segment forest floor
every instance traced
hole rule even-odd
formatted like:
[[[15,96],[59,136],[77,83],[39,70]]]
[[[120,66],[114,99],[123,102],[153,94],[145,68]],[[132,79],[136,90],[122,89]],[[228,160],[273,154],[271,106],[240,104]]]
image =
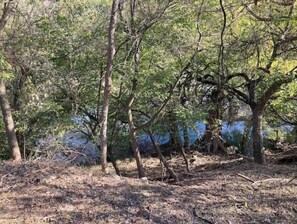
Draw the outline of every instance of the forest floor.
[[[191,169],[190,173],[184,171],[185,167],[181,158],[175,157],[169,160],[170,164],[174,167],[180,178],[180,183],[171,183],[166,180],[162,181],[162,169],[157,158],[145,158],[144,163],[148,179],[136,179],[136,167],[133,161],[122,161],[118,164],[126,177],[120,177],[114,174],[102,175],[99,166],[87,167],[68,167],[64,165],[46,161],[26,161],[20,164],[14,164],[10,162],[0,162],[0,223],[4,224],[21,223],[116,223],[195,223],[199,224],[216,223],[223,224],[258,223],[297,223],[297,178],[297,164],[296,160],[290,160],[285,164],[279,164],[278,159],[286,155],[297,154],[297,147],[287,147],[284,152],[272,153],[267,152],[268,161],[266,165],[258,165],[247,159],[234,155],[204,155],[197,152],[188,153]]]

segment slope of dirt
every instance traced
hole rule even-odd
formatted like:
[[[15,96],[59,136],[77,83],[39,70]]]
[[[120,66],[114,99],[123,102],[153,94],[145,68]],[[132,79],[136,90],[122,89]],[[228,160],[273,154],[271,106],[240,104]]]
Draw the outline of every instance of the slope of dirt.
[[[297,223],[297,179],[294,179],[297,169],[296,164],[284,165],[271,162],[264,166],[257,165],[247,160],[234,157],[209,156],[194,154],[191,157],[191,173],[184,173],[182,161],[177,157],[170,160],[171,165],[178,171],[181,182],[176,184],[171,184],[125,177],[120,177],[113,174],[107,175],[102,174],[99,167],[84,168],[80,167],[66,167],[60,164],[45,161],[25,162],[17,165],[10,162],[0,162],[0,223],[118,223],[226,223],[230,224],[251,223]],[[161,173],[158,160],[153,158],[144,160],[149,179],[160,177]],[[133,175],[135,170],[134,163],[123,162],[119,164],[125,174]]]

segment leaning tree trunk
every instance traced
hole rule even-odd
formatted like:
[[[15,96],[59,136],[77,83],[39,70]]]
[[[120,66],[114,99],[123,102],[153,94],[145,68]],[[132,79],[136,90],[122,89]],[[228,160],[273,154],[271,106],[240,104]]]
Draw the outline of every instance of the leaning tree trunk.
[[[170,124],[170,133],[172,140],[173,146],[179,150],[185,162],[187,172],[190,172],[189,163],[189,162],[186,155],[183,145],[181,142],[179,129],[178,127],[178,123],[174,114],[172,112],[169,116]]]
[[[129,129],[129,133],[131,142],[132,148],[136,162],[137,166],[138,174],[139,178],[145,177],[145,174],[143,165],[139,149],[137,141],[136,130],[133,119],[132,111],[131,107],[135,98],[134,97],[132,92],[129,102],[127,106],[127,113]]]
[[[8,143],[9,148],[12,156],[12,159],[17,162],[21,161],[21,155],[16,135],[15,130],[14,123],[9,102],[6,96],[6,90],[5,85],[1,79],[0,81],[0,104],[2,112],[3,119],[5,126]]]
[[[113,149],[111,148],[109,148],[107,152],[109,158],[115,170],[115,171],[118,176],[121,176],[121,173],[115,158],[113,153]]]
[[[12,155],[12,159],[17,162],[22,160],[21,159],[21,155],[14,127],[14,122],[12,117],[11,110],[8,99],[7,100],[6,94],[6,90],[4,82],[2,81],[0,76],[0,101],[3,119],[4,121],[6,132],[8,143],[9,148]],[[7,22],[9,18],[10,13],[12,12],[12,8],[15,3],[15,1],[11,0],[4,3],[4,7],[2,9],[2,14],[0,17],[0,34],[1,34],[6,25]]]
[[[181,142],[180,137],[181,136],[174,136],[175,140],[176,143],[177,141],[177,146],[184,160],[186,167],[187,172],[190,172],[189,162],[186,155],[185,150]]]
[[[28,78],[30,73],[30,69],[22,64],[19,65],[20,69],[20,76],[19,78],[15,80],[14,85],[15,87],[13,93],[13,98],[11,106],[14,111],[17,112],[22,113],[22,105],[21,98],[23,91],[26,86],[26,82]],[[25,135],[27,131],[28,130],[22,130],[24,131],[18,130],[17,129],[16,134],[17,139],[21,152],[22,150],[24,159],[30,153],[30,149],[28,152],[26,151],[25,140]],[[16,122],[18,121],[17,119]]]
[[[112,77],[111,79],[113,65],[113,61],[115,53],[115,45],[114,40],[116,25],[117,14],[118,0],[113,0],[108,33],[108,58],[106,71],[105,76],[104,99],[103,98],[102,115],[101,113],[102,118],[101,131],[100,135],[101,145],[101,165],[103,173],[107,173],[108,172],[107,165],[107,132],[108,120],[109,102],[111,93]]]
[[[184,142],[183,147],[187,150],[189,149],[190,145],[190,140],[187,126],[185,123],[183,126],[183,130]]]
[[[175,174],[174,170],[170,167],[169,163],[168,163],[163,155],[162,155],[159,144],[155,141],[151,132],[147,132],[149,133],[149,136],[153,144],[155,150],[160,160],[165,167],[168,172],[172,178],[173,178],[175,182],[179,182],[178,176]]]
[[[263,117],[264,109],[263,107],[254,107],[252,111],[252,131],[253,147],[253,151],[254,161],[258,163],[263,164],[265,163],[265,159],[263,151],[263,144],[262,125],[262,121]]]

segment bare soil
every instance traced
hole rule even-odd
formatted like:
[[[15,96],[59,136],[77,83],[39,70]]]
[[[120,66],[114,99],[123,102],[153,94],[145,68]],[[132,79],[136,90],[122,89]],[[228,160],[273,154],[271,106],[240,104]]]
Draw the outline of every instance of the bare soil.
[[[194,152],[188,154],[191,165],[191,172],[187,173],[181,158],[176,156],[169,161],[180,177],[180,183],[171,183],[156,158],[145,158],[144,162],[148,179],[137,179],[135,162],[127,160],[119,163],[124,176],[120,177],[112,173],[108,175],[102,175],[99,166],[87,167],[68,167],[62,164],[46,161],[27,161],[20,164],[14,164],[10,162],[0,162],[0,223],[6,224],[19,223],[139,223],[195,223],[199,224],[214,223],[224,224],[258,223],[297,223],[297,178],[297,163],[293,161],[287,164],[279,164],[279,159],[285,156],[297,155],[297,147],[287,147],[284,152],[272,153],[267,152],[268,161],[266,165],[258,165],[248,159],[233,155],[204,155]]]

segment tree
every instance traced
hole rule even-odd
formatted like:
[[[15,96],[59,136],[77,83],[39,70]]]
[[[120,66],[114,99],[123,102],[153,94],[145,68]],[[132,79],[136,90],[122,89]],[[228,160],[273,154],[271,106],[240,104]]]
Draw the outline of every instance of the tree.
[[[0,68],[2,70],[0,80],[0,104],[2,112],[2,114],[5,126],[8,143],[12,156],[12,159],[17,162],[21,161],[21,155],[15,131],[14,121],[12,115],[10,105],[6,95],[6,90],[4,80],[4,74],[3,69],[5,68]],[[1,36],[10,14],[13,6],[15,2],[13,1],[9,1],[8,3],[4,3],[2,14],[0,21],[0,36]],[[3,61],[2,57],[0,61]],[[1,67],[3,66],[2,64]]]
[[[118,41],[121,47],[117,51],[117,65],[115,70],[118,74],[119,79],[124,83],[123,105],[123,109],[126,113],[127,120],[123,121],[128,123],[131,144],[137,164],[139,178],[145,175],[140,154],[137,138],[138,134],[153,126],[164,114],[164,110],[175,96],[175,91],[178,84],[185,75],[186,70],[198,51],[197,49],[196,30],[195,23],[191,23],[193,17],[195,17],[195,13],[189,16],[183,12],[190,3],[186,3],[177,1],[165,1],[161,2],[153,1],[144,2],[131,0],[122,5],[120,13],[120,23],[125,35],[121,37],[122,41]]]
[[[276,3],[270,3],[269,19],[262,20],[266,16],[260,16],[254,13],[250,5],[246,4],[246,9],[254,17],[257,24],[261,23],[263,30],[266,29],[266,37],[262,37],[256,34],[260,43],[255,43],[258,50],[256,64],[257,68],[258,78],[250,78],[244,71],[240,74],[230,74],[226,81],[230,83],[233,78],[240,77],[245,81],[247,87],[248,93],[244,94],[232,86],[229,90],[235,94],[240,99],[249,105],[252,111],[252,123],[253,153],[255,161],[259,163],[264,163],[265,159],[263,153],[263,144],[262,127],[264,111],[268,103],[276,94],[280,90],[282,85],[292,82],[296,77],[297,65],[297,61],[292,58],[293,51],[296,51],[296,44],[297,38],[295,34],[296,30],[291,19],[294,15],[293,10],[293,2],[287,6],[281,7]],[[282,67],[279,63],[284,60],[291,61],[289,67]],[[263,40],[267,42],[269,41],[268,48],[262,47],[262,50],[259,44],[263,43]],[[264,57],[265,53],[270,54],[265,61]],[[272,26],[274,29],[272,33],[269,30]],[[262,89],[261,93],[256,93],[260,88]],[[287,18],[283,21],[277,19]],[[261,49],[263,53],[261,55]]]
[[[223,81],[223,90],[235,96],[241,101],[249,105],[252,112],[252,127],[253,149],[254,160],[259,163],[264,163],[262,126],[264,113],[269,101],[276,97],[282,85],[292,82],[296,77],[297,65],[293,55],[296,50],[296,29],[294,22],[293,1],[291,4],[281,7],[277,4],[273,3],[269,3],[269,7],[264,10],[256,5],[252,11],[251,3],[243,4],[246,8],[249,14],[237,20],[232,21],[232,29],[228,30],[229,46],[226,50],[224,61],[226,75]],[[198,78],[202,83],[217,86],[219,85],[214,76],[215,75],[207,75]],[[269,13],[268,17],[257,14],[256,11]],[[286,61],[286,66],[281,64]],[[230,13],[234,18],[234,12]],[[245,29],[241,29],[244,23]]]
[[[17,136],[24,140],[19,142],[20,146],[26,147],[26,152],[33,152],[39,138],[45,138],[49,135],[58,135],[72,128],[80,129],[92,140],[97,140],[99,129],[100,117],[101,91],[97,84],[102,81],[98,74],[98,70],[103,71],[105,56],[105,47],[107,16],[108,3],[95,3],[91,1],[78,1],[67,2],[20,1],[15,10],[14,25],[5,30],[5,37],[1,43],[5,48],[5,57],[12,67],[13,77],[7,81],[7,93],[12,102],[12,108],[16,126]],[[84,122],[76,122],[80,119]]]
[[[277,131],[278,130],[281,129],[282,125],[288,126],[292,128],[291,132],[287,133],[287,137],[282,140],[286,140],[291,143],[297,143],[297,116],[296,112],[297,100],[297,81],[295,78],[295,80],[287,85],[282,86],[282,87],[278,94],[278,98],[275,99],[270,102],[268,108],[268,122],[274,125],[274,127],[278,127]],[[276,135],[276,139],[277,141],[277,137]]]
[[[115,36],[116,24],[118,11],[118,7],[119,1],[117,0],[113,0],[112,3],[111,13],[110,18],[110,22],[108,32],[108,50],[107,55],[108,55],[106,71],[105,75],[104,96],[101,117],[102,115],[101,130],[101,164],[103,173],[107,172],[107,132],[108,118],[109,104],[111,92],[112,79],[111,75],[112,75],[113,62],[115,53],[115,41],[114,43]]]

